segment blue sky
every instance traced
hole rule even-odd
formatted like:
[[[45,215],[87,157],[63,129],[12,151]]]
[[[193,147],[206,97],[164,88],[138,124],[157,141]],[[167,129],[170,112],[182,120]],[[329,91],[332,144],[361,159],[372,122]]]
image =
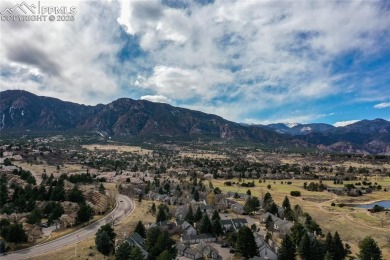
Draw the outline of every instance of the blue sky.
[[[24,89],[40,95],[45,95],[86,104],[107,103],[117,98],[124,97],[170,103],[174,105],[216,114],[233,121],[249,123],[298,122],[304,123],[319,122],[341,125],[353,120],[381,118],[390,120],[390,8],[387,1],[333,1],[195,0],[151,0],[113,1],[72,1],[66,5],[78,7],[75,22],[1,22],[1,34],[9,36],[0,38],[0,85],[2,90],[17,88]],[[0,6],[1,11],[18,3],[1,1]],[[50,1],[50,5],[64,5],[64,2]],[[49,2],[41,1],[42,5]]]

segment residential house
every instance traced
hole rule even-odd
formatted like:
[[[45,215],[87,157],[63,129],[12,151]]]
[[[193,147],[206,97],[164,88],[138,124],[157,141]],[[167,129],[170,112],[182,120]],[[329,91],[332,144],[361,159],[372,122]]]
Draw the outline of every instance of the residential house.
[[[206,259],[204,258],[211,259],[218,259],[218,251],[211,246],[207,244],[203,243],[199,243],[192,248],[183,244],[176,244],[176,248],[179,255],[181,255],[190,259]]]
[[[76,223],[77,218],[77,214],[76,213],[72,213],[70,214],[62,214],[59,220],[60,222],[60,227],[63,228],[73,227]]]
[[[175,218],[180,220],[184,219],[184,218],[188,212],[188,206],[186,205],[181,205],[176,207],[174,215],[175,215]]]
[[[244,218],[239,218],[237,219],[229,219],[221,220],[221,223],[223,227],[226,231],[231,230],[237,231],[238,230],[243,226],[248,224],[247,220]]]
[[[217,238],[213,235],[209,234],[200,234],[198,235],[193,235],[189,236],[183,235],[181,237],[181,242],[185,244],[192,244],[204,242],[204,243],[209,242],[215,242]]]
[[[191,259],[202,259],[203,257],[201,253],[196,249],[188,247],[182,244],[177,244],[176,246],[178,254],[188,258]]]
[[[74,202],[66,201],[60,203],[64,210],[64,214],[68,214],[77,213],[79,210],[79,204]]]
[[[238,203],[237,203],[233,205],[232,204],[231,208],[234,213],[239,214],[243,214],[244,212],[244,206]]]
[[[199,243],[200,244],[195,245],[195,249],[196,249],[201,253],[204,258],[211,259],[218,259],[219,256],[218,251],[211,246],[203,242]]]
[[[269,216],[270,216],[273,222],[274,222],[279,219],[278,217],[273,214],[269,212],[268,212],[264,214],[263,214],[260,219],[261,221],[261,222],[265,223],[267,220]]]
[[[201,211],[205,213],[212,214],[216,209],[217,208],[211,205],[201,204],[199,205],[201,210]]]
[[[186,221],[181,220],[177,220],[176,223],[177,226],[181,228],[181,231],[182,235],[193,236],[191,235],[196,235],[197,233],[196,229],[190,224]]]
[[[258,259],[263,259],[276,260],[278,259],[277,255],[271,247],[259,234],[255,234],[255,240],[258,247],[259,253],[260,258]]]
[[[271,217],[273,225],[273,228],[281,233],[282,235],[289,234],[290,231],[294,223],[285,219],[283,219],[283,220],[271,213],[267,212],[261,216],[261,220],[263,223],[266,222],[269,216]]]
[[[124,242],[126,242],[130,244],[132,246],[136,246],[140,248],[142,252],[145,257],[148,255],[147,251],[145,249],[145,239],[136,232],[135,232],[129,236]]]
[[[233,200],[229,199],[222,199],[222,204],[227,208],[231,208],[232,204],[233,205],[237,203]]]
[[[162,230],[170,231],[174,229],[176,227],[176,223],[172,222],[164,221],[159,222],[150,224],[150,227],[158,227]]]
[[[23,225],[23,229],[25,230],[27,237],[27,241],[31,243],[35,241],[43,236],[42,228],[38,226],[29,224],[28,223],[24,223]]]
[[[127,240],[132,246],[136,246],[140,248],[141,249],[143,249],[145,245],[145,239],[140,235],[136,232],[135,232],[129,236]]]

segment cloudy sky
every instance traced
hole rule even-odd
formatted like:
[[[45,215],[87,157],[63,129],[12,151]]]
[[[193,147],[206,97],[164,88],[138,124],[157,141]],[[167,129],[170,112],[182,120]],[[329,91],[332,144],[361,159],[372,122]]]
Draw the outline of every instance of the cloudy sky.
[[[23,89],[39,95],[51,96],[75,102],[89,104],[107,103],[119,97],[156,101],[216,114],[233,121],[251,123],[292,122],[323,122],[341,125],[361,119],[390,118],[390,1],[384,0],[323,1],[205,0],[148,0],[112,1],[41,1],[40,5],[76,6],[75,22],[16,22],[0,21],[0,89]],[[21,2],[15,1],[0,1],[0,12]],[[25,0],[30,5],[38,1]]]

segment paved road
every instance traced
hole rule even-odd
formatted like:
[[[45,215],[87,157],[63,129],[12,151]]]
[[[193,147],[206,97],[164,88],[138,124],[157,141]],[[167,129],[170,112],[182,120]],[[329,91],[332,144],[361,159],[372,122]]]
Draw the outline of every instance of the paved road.
[[[117,201],[115,209],[109,214],[105,217],[98,221],[90,225],[75,232],[52,241],[29,248],[21,250],[16,251],[0,258],[9,260],[24,259],[34,257],[59,249],[67,245],[73,244],[84,240],[94,235],[101,226],[107,223],[112,221],[114,219],[116,223],[128,215],[133,211],[134,206],[132,202],[129,197],[119,194],[117,197]]]

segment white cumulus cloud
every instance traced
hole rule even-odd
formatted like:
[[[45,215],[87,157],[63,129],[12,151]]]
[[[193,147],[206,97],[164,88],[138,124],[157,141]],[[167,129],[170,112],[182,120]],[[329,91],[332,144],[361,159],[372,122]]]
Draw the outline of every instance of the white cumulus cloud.
[[[377,104],[373,107],[376,108],[381,109],[382,108],[386,108],[390,107],[390,102],[384,102],[382,103]]]

